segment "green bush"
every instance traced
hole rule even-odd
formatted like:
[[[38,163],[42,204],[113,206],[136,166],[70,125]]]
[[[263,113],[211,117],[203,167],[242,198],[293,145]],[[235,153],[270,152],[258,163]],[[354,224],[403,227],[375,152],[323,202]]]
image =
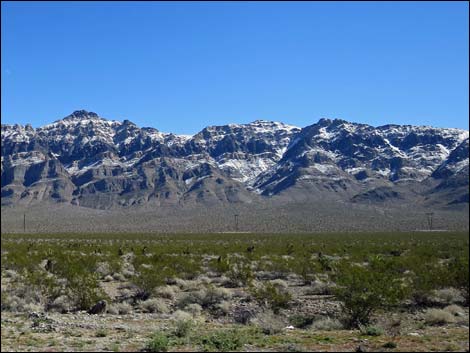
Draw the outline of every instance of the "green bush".
[[[45,298],[47,303],[52,303],[56,298],[60,296],[62,292],[62,288],[57,282],[56,278],[41,271],[36,270],[31,272],[27,271],[25,274],[25,283],[28,283],[32,287],[39,291]]]
[[[324,272],[328,272],[333,271],[336,265],[336,263],[331,257],[320,254],[318,257],[318,262],[320,266],[320,267]]]
[[[296,314],[290,317],[289,318],[289,323],[292,325],[297,328],[301,328],[302,329],[307,327],[312,324],[314,320],[313,317]]]
[[[377,326],[360,326],[360,331],[362,335],[373,336],[380,336],[384,334],[384,330],[381,328]]]
[[[214,271],[220,275],[222,275],[226,273],[231,269],[230,264],[227,258],[225,257],[220,257],[216,259],[212,259],[209,263],[209,265],[210,269]]]
[[[459,289],[465,299],[466,305],[470,304],[469,303],[469,260],[468,256],[466,257],[459,257],[452,260],[448,265],[448,284],[453,287]]]
[[[249,262],[247,261],[240,261],[233,264],[227,274],[227,275],[234,284],[246,286],[251,284],[254,278],[254,275]]]
[[[144,349],[145,351],[150,352],[167,352],[169,347],[169,338],[163,333],[159,332],[154,334],[152,338],[148,341]]]
[[[68,295],[73,301],[75,305],[78,310],[88,310],[99,301],[105,299],[109,299],[99,285],[96,276],[89,274],[81,274],[83,275],[78,275],[69,280],[67,287]]]
[[[138,295],[140,299],[145,300],[150,297],[154,289],[165,284],[165,278],[164,274],[158,269],[151,268],[141,267],[139,273],[132,277],[131,281],[138,287],[139,291]]]
[[[101,329],[98,329],[95,335],[95,337],[102,338],[102,337],[106,337],[108,334],[107,330],[103,328],[99,328]]]
[[[286,290],[276,286],[272,282],[268,282],[263,284],[259,288],[253,287],[251,289],[251,293],[256,300],[262,305],[264,305],[272,309],[274,313],[278,313],[281,308],[288,308],[289,303],[292,299],[292,295]]]
[[[310,284],[315,278],[315,273],[320,272],[321,268],[319,262],[311,258],[311,254],[308,252],[301,255],[297,257],[291,265],[291,270],[295,273],[301,276],[304,281],[304,284]]]
[[[399,273],[391,260],[387,261],[380,258],[376,258],[371,261],[368,266],[360,266],[344,262],[339,266],[335,276],[335,280],[338,286],[334,290],[335,295],[342,303],[342,309],[345,316],[345,324],[349,327],[359,327],[359,325],[369,325],[372,314],[379,309],[386,309],[397,304],[407,296],[407,288],[404,284]]]
[[[243,336],[238,330],[232,329],[234,330],[226,330],[216,331],[207,336],[202,337],[201,342],[203,346],[203,351],[217,351],[221,352],[234,351],[239,350],[243,345]]]
[[[413,261],[413,263],[407,265],[412,270],[408,276],[411,280],[412,285],[411,296],[415,304],[419,306],[427,306],[432,304],[431,299],[433,291],[445,287],[445,283],[447,280],[447,276],[445,267],[438,263],[437,259],[429,259],[426,261],[415,257],[408,259],[408,261]]]
[[[390,342],[386,342],[382,347],[384,348],[393,349],[397,347],[397,344],[395,342],[389,341]]]
[[[188,336],[193,329],[194,329],[195,325],[194,321],[192,319],[191,314],[184,312],[178,311],[175,313],[174,326],[174,334],[175,336],[180,338]]]

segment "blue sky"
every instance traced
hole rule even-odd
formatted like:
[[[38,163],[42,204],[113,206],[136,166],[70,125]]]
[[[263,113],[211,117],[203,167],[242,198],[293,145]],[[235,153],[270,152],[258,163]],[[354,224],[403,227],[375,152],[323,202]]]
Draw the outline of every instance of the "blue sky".
[[[249,122],[258,119],[276,120],[300,126],[310,125],[323,116],[377,125],[389,123],[468,128],[469,97],[469,6],[467,2],[401,2],[397,3],[369,2],[346,3],[342,2],[183,2],[179,3],[141,2],[2,2],[1,27],[1,109],[2,123],[31,123],[36,127],[61,118],[78,109],[94,111],[103,117],[120,120],[127,118],[141,126],[152,126],[162,131],[192,134],[209,125]]]

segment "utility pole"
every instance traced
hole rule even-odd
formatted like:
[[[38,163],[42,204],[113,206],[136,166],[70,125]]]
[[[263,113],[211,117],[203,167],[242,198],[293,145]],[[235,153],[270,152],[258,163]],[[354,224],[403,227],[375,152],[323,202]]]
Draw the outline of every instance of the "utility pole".
[[[23,225],[24,233],[26,233],[26,213],[24,213],[23,221]]]
[[[238,233],[238,214],[235,214],[234,217],[235,225],[235,229]]]
[[[426,213],[429,229],[432,230],[433,228],[433,217],[434,213],[432,212],[428,212],[430,213]]]

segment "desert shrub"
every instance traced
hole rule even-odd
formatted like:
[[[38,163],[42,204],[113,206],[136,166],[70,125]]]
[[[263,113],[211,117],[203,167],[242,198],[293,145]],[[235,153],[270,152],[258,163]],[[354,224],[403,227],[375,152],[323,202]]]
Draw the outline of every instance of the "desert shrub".
[[[187,280],[182,279],[178,278],[176,278],[175,277],[174,282],[178,288],[184,291],[195,291],[199,289],[200,285],[197,281]]]
[[[330,318],[331,317],[325,317],[314,321],[311,326],[312,331],[313,330],[324,331],[330,331],[339,330],[343,328],[342,324],[339,320]]]
[[[315,273],[319,272],[321,268],[320,267],[318,262],[313,259],[310,252],[304,252],[301,256],[297,257],[295,262],[291,266],[291,270],[295,273],[301,276],[304,281],[304,284],[310,284],[313,279],[314,279]]]
[[[448,312],[455,316],[457,316],[462,315],[463,317],[464,312],[463,308],[457,305],[450,305],[446,307],[443,310]]]
[[[112,276],[116,281],[123,282],[127,279],[125,277],[122,273],[118,272],[114,272]]]
[[[196,304],[200,305],[200,300],[198,295],[197,292],[187,292],[189,293],[184,293],[177,299],[176,304],[178,308],[184,308],[189,305],[192,304]]]
[[[141,266],[139,272],[132,277],[131,281],[138,287],[139,291],[137,295],[137,298],[144,300],[150,297],[155,288],[161,286],[165,284],[165,275],[157,269],[153,268],[148,268]]]
[[[226,273],[230,270],[231,267],[229,262],[227,258],[225,257],[218,257],[220,258],[211,259],[208,265],[210,269],[220,275],[222,275]]]
[[[234,285],[241,286],[246,286],[251,284],[254,278],[254,275],[249,262],[245,260],[246,261],[239,261],[233,264],[232,265],[227,273],[227,275]]]
[[[255,310],[243,307],[236,307],[233,311],[233,318],[234,322],[245,325],[249,323],[255,316],[256,313]]]
[[[427,324],[434,325],[442,325],[447,323],[451,323],[455,321],[455,319],[454,315],[453,315],[447,311],[439,309],[428,309],[424,315],[424,319]]]
[[[200,315],[202,311],[202,307],[199,304],[195,303],[194,303],[186,305],[183,309],[184,311],[190,313],[193,317],[196,316]]]
[[[133,309],[131,305],[127,303],[118,303],[110,305],[107,309],[107,311],[109,314],[118,315],[125,315],[130,313]]]
[[[183,311],[177,311],[174,315],[173,321],[174,329],[174,334],[175,336],[180,338],[188,336],[194,327],[194,323],[191,315]]]
[[[198,282],[204,285],[209,285],[211,283],[211,279],[207,276],[203,275],[199,275],[196,279]]]
[[[197,277],[201,271],[201,263],[192,257],[184,256],[179,256],[177,260],[171,257],[168,258],[167,263],[171,266],[172,270],[176,272],[177,277],[185,279],[193,279]]]
[[[303,347],[297,344],[293,343],[288,343],[280,346],[280,351],[285,352],[307,352]]]
[[[288,284],[285,280],[281,279],[273,279],[275,280],[271,280],[270,283],[277,288],[281,289],[282,290],[287,290],[288,288]]]
[[[6,269],[8,270],[2,271],[2,277],[8,278],[15,279],[19,277],[19,274],[14,270],[10,270]]]
[[[368,267],[364,267],[344,262],[338,267],[338,271],[335,276],[335,280],[338,286],[335,290],[336,297],[342,302],[342,310],[345,317],[345,324],[350,327],[356,327],[369,324],[373,313],[379,309],[387,309],[398,304],[401,300],[405,298],[408,292],[402,281],[399,273],[392,262],[378,258],[372,260]]]
[[[222,302],[223,301],[231,298],[231,294],[230,291],[224,288],[217,288],[213,286],[208,286],[207,288],[199,291],[200,305],[204,308],[211,307]]]
[[[2,304],[1,302],[2,311],[20,312],[43,311],[43,305],[39,301],[35,300],[31,300],[31,298],[25,297],[20,297],[16,295],[8,295],[5,293],[3,293],[2,298]]]
[[[54,276],[47,274],[42,271],[26,271],[24,274],[24,280],[32,289],[38,293],[43,297],[47,304],[54,301],[55,299],[63,294],[63,288]]]
[[[169,338],[164,333],[158,332],[159,333],[155,333],[152,337],[147,343],[144,349],[145,351],[150,352],[167,352],[169,347]]]
[[[107,330],[103,328],[100,328],[96,331],[95,336],[95,337],[102,338],[102,337],[106,337],[108,334]]]
[[[155,289],[155,292],[156,296],[167,299],[174,300],[176,295],[174,287],[170,286],[162,286],[164,287],[159,287]]]
[[[333,259],[331,256],[325,255],[320,254],[317,259],[318,262],[321,270],[324,272],[328,272],[333,271],[337,264]]]
[[[289,317],[289,323],[292,325],[297,328],[301,328],[302,329],[307,327],[313,323],[313,317],[299,314],[296,314]]]
[[[224,276],[219,276],[221,277],[217,277],[213,278],[211,283],[216,284],[223,287],[233,287],[233,283],[232,282],[228,277]]]
[[[382,345],[383,348],[393,349],[397,347],[397,344],[395,342],[389,341]]]
[[[6,295],[8,294],[2,292],[1,309],[3,311],[17,312],[21,312],[25,310],[26,303],[23,299],[18,297],[14,295]]]
[[[36,266],[38,262],[36,262],[27,254],[25,250],[21,248],[20,244],[16,244],[16,251],[9,252],[6,256],[2,256],[2,268],[9,270],[12,270],[20,274],[23,270],[34,271],[36,270]]]
[[[452,260],[448,265],[448,275],[449,285],[456,288],[460,290],[465,300],[465,304],[468,305],[469,303],[469,264],[468,251],[466,257],[459,257]]]
[[[213,332],[206,336],[202,336],[201,342],[203,346],[203,351],[217,351],[221,352],[234,351],[239,350],[243,346],[244,338],[241,332],[235,329],[230,330],[221,330]]]
[[[250,291],[254,298],[262,305],[264,305],[270,308],[277,314],[281,308],[287,308],[292,298],[292,296],[287,290],[278,288],[270,282],[267,282],[258,287],[252,287]]]
[[[371,325],[367,326],[364,326],[360,325],[360,331],[362,335],[373,336],[380,336],[384,334],[384,330],[380,327]]]
[[[106,262],[100,262],[96,264],[96,269],[95,271],[102,277],[104,277],[111,274],[111,270],[110,265]]]
[[[318,280],[314,280],[316,281],[311,282],[311,285],[305,289],[304,293],[310,295],[330,295],[334,293],[334,285],[329,283],[323,282]]]
[[[95,304],[99,301],[105,299],[109,299],[99,285],[95,275],[90,274],[86,274],[84,275],[78,275],[69,280],[67,288],[68,292],[68,296],[72,299],[75,305],[78,310],[88,310]]]
[[[71,301],[69,297],[65,295],[63,295],[58,297],[47,306],[47,310],[50,311],[62,313],[66,313],[72,310],[72,305]]]
[[[413,257],[407,261],[414,260],[415,262],[411,265],[408,266],[413,269],[410,273],[412,288],[411,296],[415,304],[419,306],[428,306],[433,304],[433,294],[434,290],[443,288],[445,285],[446,272],[444,266],[438,263],[436,259],[425,261],[421,259]]]
[[[227,316],[230,312],[231,305],[230,301],[222,301],[215,306],[215,313],[218,315]]]
[[[28,275],[28,281],[41,290],[41,291],[48,299],[49,303],[61,295],[68,295],[76,310],[87,310],[99,301],[105,299],[109,299],[99,285],[98,280],[99,274],[95,272],[97,265],[97,257],[89,254],[72,255],[62,251],[58,248],[52,247],[48,249],[48,259],[54,259],[50,262],[53,264],[49,270],[57,276],[57,278],[64,279],[65,289],[60,286],[56,278],[36,271],[32,272]]]
[[[261,329],[262,332],[267,335],[271,335],[275,334],[280,333],[285,326],[284,321],[272,311],[267,310],[262,312],[258,313],[253,320],[252,323]]]
[[[158,298],[154,298],[142,302],[140,303],[140,307],[142,311],[150,313],[168,313],[169,309],[167,305],[166,305],[164,301]]]
[[[435,290],[433,294],[433,295],[437,301],[438,301],[445,304],[450,304],[459,303],[463,301],[464,299],[461,294],[461,293],[458,289],[454,288],[443,288],[445,289]]]
[[[183,308],[190,304],[199,304],[202,308],[209,309],[214,309],[216,305],[225,300],[230,299],[231,295],[227,289],[223,288],[217,288],[211,285],[206,288],[200,289],[199,291],[187,293],[180,298],[177,303],[178,307]]]
[[[291,272],[295,272],[295,262],[291,260],[290,256],[285,257],[283,256],[279,257],[279,256],[270,257],[270,261],[264,263],[259,269],[265,270],[264,277],[268,276],[268,278],[273,279],[286,279]]]
[[[2,287],[1,292],[1,299],[0,303],[1,311],[3,311],[7,309],[8,308],[7,303],[8,299],[9,301],[9,296],[6,291]]]

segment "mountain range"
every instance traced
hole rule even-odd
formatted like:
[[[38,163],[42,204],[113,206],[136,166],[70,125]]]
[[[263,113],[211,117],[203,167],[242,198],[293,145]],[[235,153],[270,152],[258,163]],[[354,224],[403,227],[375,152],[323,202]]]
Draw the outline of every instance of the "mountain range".
[[[461,129],[389,124],[377,127],[335,119],[322,119],[311,125],[302,128],[278,122],[259,120],[246,124],[233,124],[206,127],[193,136],[164,133],[152,127],[140,127],[128,120],[118,121],[105,119],[92,112],[79,110],[58,121],[38,128],[27,125],[1,125],[1,206],[10,207],[60,203],[95,209],[112,209],[150,207],[218,206],[260,204],[266,202],[283,204],[291,202],[310,203],[335,202],[351,206],[363,204],[378,207],[406,206],[434,209],[456,209],[469,208],[469,132]]]

